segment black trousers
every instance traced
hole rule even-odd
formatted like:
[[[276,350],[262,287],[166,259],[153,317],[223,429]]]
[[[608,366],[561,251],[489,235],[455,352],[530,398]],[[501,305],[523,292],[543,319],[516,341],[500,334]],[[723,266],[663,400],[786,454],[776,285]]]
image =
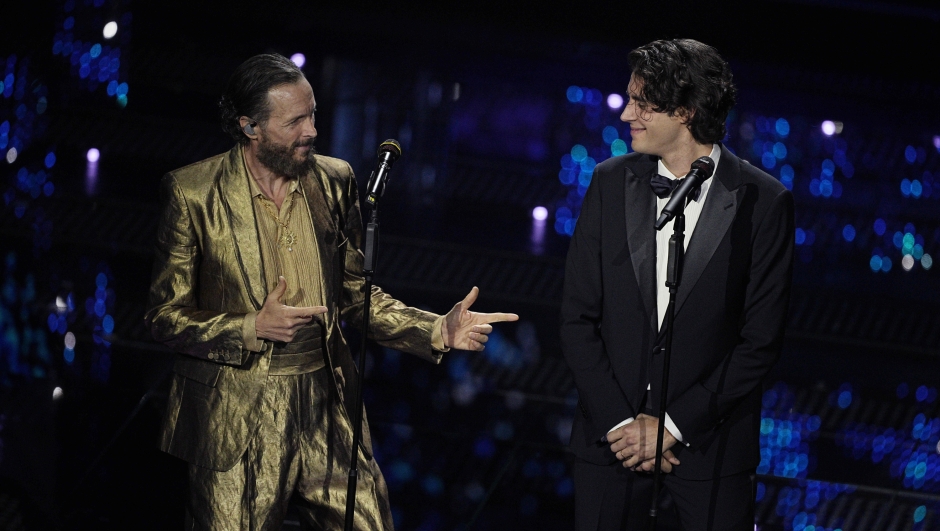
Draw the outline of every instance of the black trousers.
[[[651,474],[629,471],[619,462],[604,466],[594,464],[575,458],[574,469],[575,497],[575,522],[577,531],[647,531],[649,523],[649,511],[652,499],[653,480]],[[682,531],[754,531],[755,493],[756,482],[753,470],[721,478],[700,481],[681,479],[669,473],[664,476],[663,489],[671,495]]]

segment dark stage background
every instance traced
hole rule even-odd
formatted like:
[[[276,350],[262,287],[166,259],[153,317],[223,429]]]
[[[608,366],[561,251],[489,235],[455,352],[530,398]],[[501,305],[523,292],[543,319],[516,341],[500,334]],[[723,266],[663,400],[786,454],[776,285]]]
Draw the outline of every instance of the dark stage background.
[[[716,46],[732,64],[741,97],[729,121],[728,147],[783,181],[796,194],[798,254],[785,352],[766,384],[758,508],[760,529],[805,531],[930,529],[940,527],[940,310],[940,142],[940,8],[925,0],[756,0],[707,6],[692,1],[608,4],[596,1],[544,4],[330,5],[321,2],[29,1],[4,2],[0,26],[0,529],[176,529],[182,524],[185,466],[155,448],[173,357],[150,339],[142,321],[150,273],[158,178],[166,171],[227,150],[232,143],[219,129],[215,105],[230,71],[257,52],[301,53],[318,101],[319,151],[349,160],[364,186],[379,141],[396,137],[404,147],[384,201],[384,238],[376,283],[409,303],[443,313],[475,284],[482,289],[479,309],[516,311],[522,320],[499,328],[483,354],[451,353],[439,367],[373,345],[368,356],[366,397],[380,461],[388,480],[398,529],[572,529],[573,490],[565,447],[577,396],[559,349],[556,330],[565,251],[593,164],[628,150],[628,130],[618,119],[627,79],[626,52],[655,38],[693,37]]]

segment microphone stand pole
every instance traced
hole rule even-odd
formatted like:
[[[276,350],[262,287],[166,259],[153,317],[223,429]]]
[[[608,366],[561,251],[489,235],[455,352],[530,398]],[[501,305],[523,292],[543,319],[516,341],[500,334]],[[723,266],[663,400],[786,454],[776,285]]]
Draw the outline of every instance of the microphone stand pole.
[[[664,318],[665,332],[665,346],[663,350],[663,367],[659,407],[659,417],[654,472],[653,496],[650,511],[650,531],[654,531],[656,527],[658,500],[662,482],[662,466],[663,452],[662,447],[664,438],[666,407],[675,313],[676,297],[680,282],[684,259],[685,250],[684,243],[685,217],[684,212],[685,202],[681,202],[681,209],[674,218],[674,230],[669,242],[667,278],[665,285],[669,288],[669,299]]]
[[[362,331],[358,364],[359,376],[354,402],[355,406],[352,416],[354,431],[350,457],[351,461],[348,476],[348,482],[344,531],[353,531],[358,475],[358,454],[362,439],[363,407],[363,389],[365,381],[365,367],[366,345],[370,323],[372,285],[379,238],[378,203],[377,198],[370,201],[371,209],[371,216],[366,228],[364,251],[363,276],[365,280],[363,308]]]

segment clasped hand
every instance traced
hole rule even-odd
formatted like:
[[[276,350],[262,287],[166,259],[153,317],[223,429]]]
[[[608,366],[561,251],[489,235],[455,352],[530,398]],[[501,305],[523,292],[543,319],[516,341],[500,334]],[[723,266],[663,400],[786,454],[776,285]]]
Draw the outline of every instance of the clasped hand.
[[[481,313],[468,311],[470,307],[476,300],[480,291],[477,287],[473,287],[468,295],[460,302],[455,305],[444,317],[441,330],[445,346],[451,348],[463,350],[482,351],[488,339],[488,334],[492,332],[493,328],[490,323],[497,322],[518,320],[518,315],[510,313]]]
[[[659,419],[645,414],[639,414],[634,421],[613,430],[606,435],[607,441],[610,445],[611,450],[625,467],[635,471],[653,472],[655,464],[656,442]],[[677,441],[673,435],[668,430],[664,430],[662,469],[664,473],[672,472],[673,466],[677,466],[681,463],[673,454],[670,449]]]
[[[289,342],[293,340],[298,330],[312,321],[313,317],[327,312],[327,307],[323,306],[301,307],[295,307],[284,305],[281,301],[286,291],[286,279],[281,276],[276,287],[266,298],[262,309],[258,312],[255,325],[257,337],[280,342]]]

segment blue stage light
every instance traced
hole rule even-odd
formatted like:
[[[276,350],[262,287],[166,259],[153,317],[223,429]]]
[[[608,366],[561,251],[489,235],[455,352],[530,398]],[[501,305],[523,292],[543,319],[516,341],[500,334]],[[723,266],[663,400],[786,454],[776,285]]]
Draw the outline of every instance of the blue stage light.
[[[612,156],[618,156],[626,154],[629,150],[624,140],[618,138],[611,143],[611,152]]]
[[[893,265],[892,261],[890,257],[886,256],[882,258],[881,265],[881,270],[886,273],[890,271]]]
[[[911,182],[908,178],[903,178],[900,184],[900,191],[904,197],[909,197],[911,194]]]
[[[570,86],[567,90],[566,94],[568,101],[573,103],[577,103],[581,102],[584,96],[583,90],[579,87],[575,86]]]
[[[854,241],[856,235],[856,231],[854,227],[850,224],[846,224],[843,228],[842,233],[844,239],[848,242]]]
[[[774,168],[776,164],[776,158],[772,151],[767,151],[762,154],[761,158],[761,162],[764,167],[769,170]]]
[[[605,143],[609,145],[610,144],[619,138],[619,132],[615,127],[611,126],[605,126],[602,132],[602,137]]]
[[[821,181],[818,179],[812,179],[809,185],[809,190],[812,195],[816,197],[820,196],[821,192],[820,191],[820,185]]]
[[[572,159],[576,162],[579,163],[584,160],[587,156],[587,150],[582,144],[577,144],[572,147],[570,151]]]

